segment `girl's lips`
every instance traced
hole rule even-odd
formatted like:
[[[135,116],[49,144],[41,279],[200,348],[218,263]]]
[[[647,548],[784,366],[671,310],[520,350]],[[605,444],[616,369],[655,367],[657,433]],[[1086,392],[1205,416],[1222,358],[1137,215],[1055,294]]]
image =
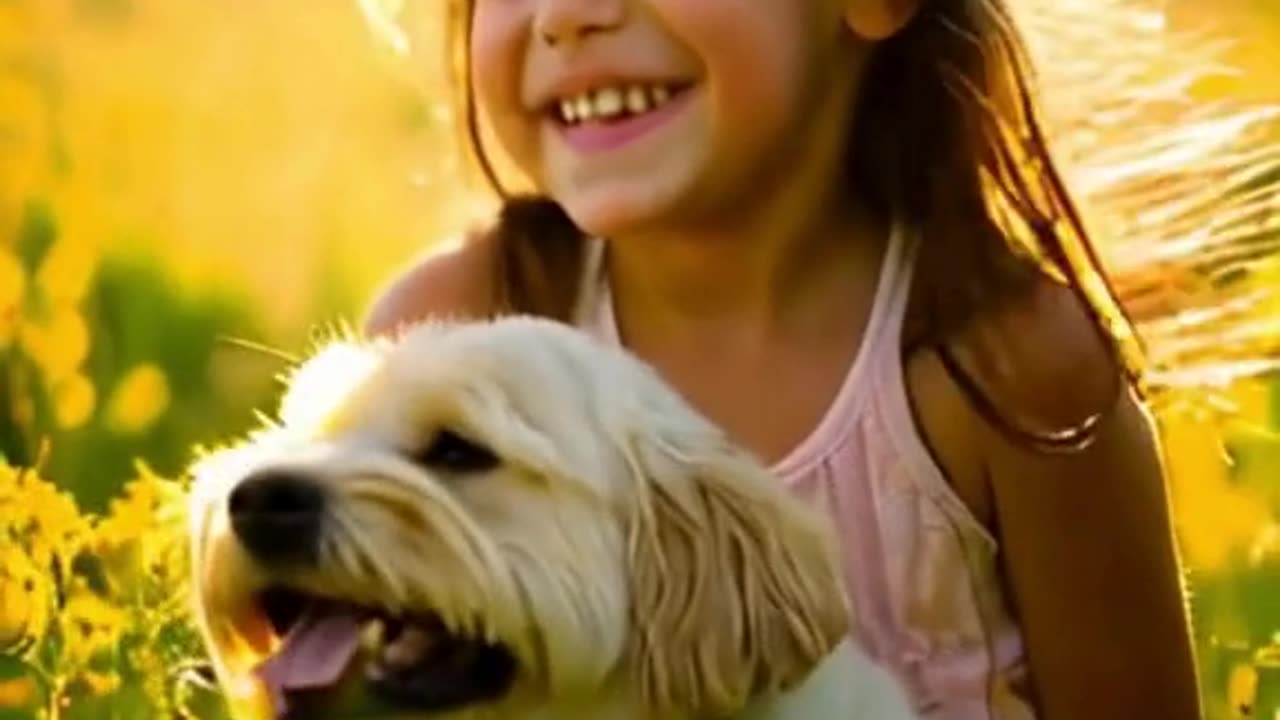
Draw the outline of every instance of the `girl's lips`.
[[[569,125],[556,119],[551,119],[555,132],[563,138],[570,147],[581,153],[593,153],[604,152],[618,148],[646,135],[664,125],[685,108],[693,93],[695,87],[685,87],[676,91],[668,100],[658,107],[636,115],[628,115],[612,120],[589,120]]]

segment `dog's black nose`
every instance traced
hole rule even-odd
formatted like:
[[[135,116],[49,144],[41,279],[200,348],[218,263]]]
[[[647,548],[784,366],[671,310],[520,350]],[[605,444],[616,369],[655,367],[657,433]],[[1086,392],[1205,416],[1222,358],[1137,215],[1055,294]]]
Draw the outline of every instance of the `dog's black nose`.
[[[228,508],[233,531],[243,545],[257,561],[273,566],[310,564],[316,561],[320,545],[325,503],[324,492],[314,481],[301,473],[277,470],[270,470],[253,474],[241,481],[229,496]]]

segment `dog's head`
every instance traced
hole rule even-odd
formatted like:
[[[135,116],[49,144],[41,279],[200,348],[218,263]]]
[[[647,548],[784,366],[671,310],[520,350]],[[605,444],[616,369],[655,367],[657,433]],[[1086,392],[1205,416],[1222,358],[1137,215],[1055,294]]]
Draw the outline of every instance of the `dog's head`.
[[[626,701],[675,717],[729,713],[755,694],[781,690],[804,677],[845,635],[847,618],[832,538],[824,522],[635,359],[550,321],[515,317],[490,323],[422,324],[393,341],[332,344],[298,369],[283,402],[280,421],[237,446],[210,455],[197,465],[193,500],[193,544],[198,619],[227,689],[301,708],[312,718],[352,703],[378,707],[374,714],[432,718],[479,708],[547,706],[609,692],[634,694]]]

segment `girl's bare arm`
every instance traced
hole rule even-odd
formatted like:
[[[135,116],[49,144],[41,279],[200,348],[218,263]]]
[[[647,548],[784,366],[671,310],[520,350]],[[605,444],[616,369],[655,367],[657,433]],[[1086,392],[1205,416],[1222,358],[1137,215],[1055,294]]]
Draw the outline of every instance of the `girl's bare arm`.
[[[1007,575],[1025,632],[1034,683],[1046,719],[1157,717],[1170,720],[1199,718],[1196,676],[1180,568],[1177,560],[1166,489],[1149,417],[1128,395],[1103,427],[1094,446],[1077,455],[1046,457],[995,440],[988,451],[995,508]]]
[[[1091,447],[1074,453],[1054,454],[1035,450],[982,422],[963,423],[978,466],[966,475],[983,478],[989,521],[998,537],[1014,610],[1024,630],[1034,692],[1044,720],[1160,718],[1164,720],[1196,720],[1201,716],[1192,641],[1161,456],[1152,420],[1129,391],[1115,398],[1117,370],[1074,300],[1059,288],[1048,288],[1025,308],[1004,312],[974,327],[970,347],[988,347],[968,355],[995,404],[1018,417],[1042,420],[1046,427],[1073,422],[1098,409],[1110,408]]]

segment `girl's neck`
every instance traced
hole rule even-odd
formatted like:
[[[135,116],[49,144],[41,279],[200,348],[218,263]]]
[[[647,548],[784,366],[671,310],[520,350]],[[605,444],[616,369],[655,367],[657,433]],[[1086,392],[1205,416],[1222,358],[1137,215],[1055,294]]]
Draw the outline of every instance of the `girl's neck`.
[[[627,333],[672,340],[688,336],[712,337],[735,345],[762,345],[787,338],[820,335],[856,312],[866,284],[874,284],[888,229],[859,212],[832,202],[819,207],[784,206],[772,213],[743,213],[735,224],[716,223],[714,231],[689,230],[618,239],[610,242],[609,271],[619,323]]]

